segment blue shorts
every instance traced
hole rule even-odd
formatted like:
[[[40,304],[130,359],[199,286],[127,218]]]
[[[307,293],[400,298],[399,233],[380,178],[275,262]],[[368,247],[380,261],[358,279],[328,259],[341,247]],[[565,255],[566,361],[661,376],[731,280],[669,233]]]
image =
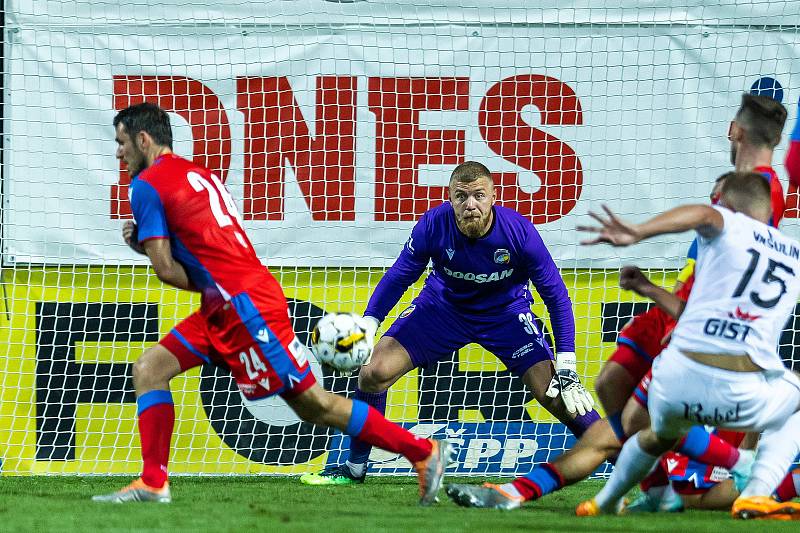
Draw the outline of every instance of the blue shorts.
[[[415,367],[426,366],[451,357],[454,352],[471,343],[476,343],[495,355],[512,373],[521,376],[532,366],[542,361],[554,360],[553,353],[540,329],[536,324],[528,302],[522,301],[517,305],[499,312],[490,314],[475,314],[461,312],[453,306],[423,292],[403,311],[384,335],[395,338],[407,351]]]

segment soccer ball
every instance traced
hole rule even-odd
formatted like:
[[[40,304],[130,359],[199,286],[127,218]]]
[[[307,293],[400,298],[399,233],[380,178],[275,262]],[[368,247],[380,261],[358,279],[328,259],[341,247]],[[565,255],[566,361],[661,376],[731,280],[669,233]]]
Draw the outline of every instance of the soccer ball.
[[[351,313],[329,313],[319,320],[311,334],[311,350],[319,362],[347,375],[365,363],[371,354],[371,339],[367,339],[366,334],[368,325],[362,316]]]

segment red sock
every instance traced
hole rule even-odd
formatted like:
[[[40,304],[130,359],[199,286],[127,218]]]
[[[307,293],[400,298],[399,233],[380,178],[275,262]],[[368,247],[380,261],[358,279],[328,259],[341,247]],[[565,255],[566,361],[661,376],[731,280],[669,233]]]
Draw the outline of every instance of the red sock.
[[[357,435],[358,439],[388,451],[401,454],[414,464],[429,457],[432,451],[432,445],[430,441],[416,436],[400,426],[389,421],[374,408],[369,407],[362,427]]]
[[[512,484],[526,501],[539,499],[542,496],[540,487],[533,481],[525,477],[520,477],[511,482]]]
[[[661,462],[659,461],[653,471],[644,478],[640,483],[640,488],[644,493],[654,487],[661,486],[665,486],[669,484],[669,480],[668,475]]]
[[[167,467],[170,449],[170,445],[175,419],[174,405],[170,403],[159,403],[149,407],[140,413],[138,425],[140,434],[143,463],[142,479],[149,487],[162,488],[167,478]]]
[[[686,454],[696,461],[715,466],[719,466],[730,470],[736,463],[740,457],[740,453],[737,447],[719,437],[718,435],[712,433],[708,435],[708,442],[706,450],[699,454]],[[685,454],[682,448],[687,438],[686,435],[679,443],[678,450]]]
[[[775,494],[779,501],[786,502],[798,497],[798,490],[800,490],[800,469],[795,469],[790,472],[787,475],[781,482],[775,492]]]
[[[535,500],[560,489],[564,487],[566,483],[563,477],[554,464],[550,463],[545,463],[537,466],[529,473],[512,481],[512,484],[526,501]]]

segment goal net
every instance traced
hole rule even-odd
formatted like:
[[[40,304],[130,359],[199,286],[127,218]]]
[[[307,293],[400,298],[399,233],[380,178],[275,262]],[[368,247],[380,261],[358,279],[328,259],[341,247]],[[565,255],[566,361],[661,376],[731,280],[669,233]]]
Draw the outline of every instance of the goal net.
[[[647,305],[617,288],[617,269],[628,262],[646,268],[659,284],[672,286],[692,237],[672,236],[624,250],[579,247],[575,225],[590,222],[586,212],[605,203],[634,220],[684,202],[706,202],[714,178],[731,167],[726,130],[743,92],[754,91],[782,100],[794,125],[800,93],[800,1],[616,1],[600,4],[564,0],[540,3],[518,0],[326,0],[142,0],[137,2],[17,0],[5,3],[2,121],[2,310],[0,320],[0,454],[2,474],[134,474],[141,468],[131,367],[137,357],[198,305],[197,298],[161,285],[143,260],[121,242],[120,227],[130,216],[127,175],[116,160],[112,118],[117,110],[142,101],[153,101],[171,112],[177,152],[215,170],[233,194],[257,252],[284,285],[297,335],[305,343],[318,317],[329,311],[363,311],[370,292],[398,254],[420,214],[446,199],[448,178],[455,164],[474,159],[490,167],[498,187],[498,203],[515,209],[534,222],[560,268],[574,305],[578,368],[588,388],[614,349],[617,330]],[[413,371],[390,388],[387,416],[420,435],[448,438],[457,446],[456,474],[513,475],[556,456],[570,446],[572,438],[490,354],[471,344],[437,365]],[[341,434],[300,423],[279,398],[248,404],[225,371],[210,367],[189,371],[171,383],[177,416],[170,467],[174,474],[282,474],[308,472],[339,460],[348,443]],[[409,473],[408,462],[375,450],[374,473]],[[326,388],[342,393],[355,390],[356,378],[337,377],[313,366]],[[781,355],[790,363],[796,359],[794,320],[781,338]],[[393,310],[382,332],[422,289],[420,280]],[[785,229],[796,232],[797,195],[791,191]],[[547,311],[537,298],[534,310],[548,329]],[[775,166],[780,173],[785,143],[776,152]]]

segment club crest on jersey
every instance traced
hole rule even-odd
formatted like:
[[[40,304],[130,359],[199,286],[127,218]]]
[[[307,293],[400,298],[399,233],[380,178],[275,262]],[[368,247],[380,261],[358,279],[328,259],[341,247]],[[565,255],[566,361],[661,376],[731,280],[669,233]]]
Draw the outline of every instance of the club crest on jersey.
[[[449,259],[452,260],[454,255],[454,249],[449,248],[445,250]]]
[[[506,249],[497,249],[494,254],[494,262],[497,264],[508,264],[510,261],[510,252]]]
[[[404,318],[408,316],[415,310],[416,306],[417,305],[411,304],[413,305],[410,305],[399,314],[398,318]]]

